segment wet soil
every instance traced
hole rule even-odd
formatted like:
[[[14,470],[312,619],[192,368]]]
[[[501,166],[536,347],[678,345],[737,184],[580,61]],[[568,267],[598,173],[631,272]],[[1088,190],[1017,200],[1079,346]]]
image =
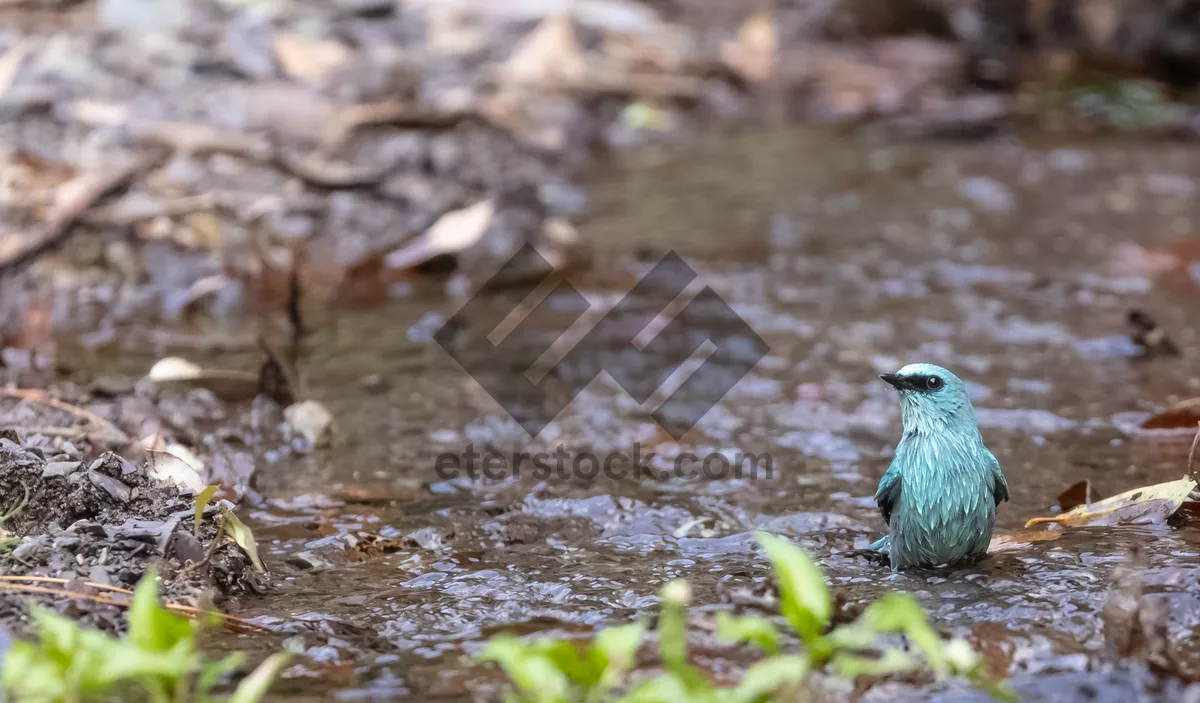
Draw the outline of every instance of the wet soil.
[[[1051,513],[1060,490],[1086,477],[1101,496],[1181,476],[1188,446],[1138,441],[1113,418],[1199,393],[1195,196],[1200,190],[1200,150],[1176,143],[1009,143],[875,147],[803,130],[715,140],[681,151],[640,149],[596,177],[582,233],[599,251],[599,264],[571,281],[590,301],[611,301],[667,250],[677,250],[770,346],[769,355],[680,441],[668,436],[612,382],[597,380],[533,441],[431,339],[460,302],[417,288],[398,289],[386,306],[331,311],[311,304],[300,367],[311,395],[334,413],[338,433],[330,450],[260,452],[256,488],[265,498],[249,516],[275,583],[269,595],[236,600],[231,611],[275,630],[277,635],[229,641],[231,647],[271,649],[286,638],[306,650],[272,695],[279,700],[491,700],[503,689],[499,674],[465,658],[499,630],[578,636],[653,609],[660,585],[685,576],[694,586],[697,624],[718,608],[763,609],[769,569],[752,545],[752,531],[763,529],[793,537],[819,560],[847,612],[894,589],[916,594],[942,630],[971,639],[1028,701],[1180,700],[1200,674],[1194,584],[1200,576],[1200,525],[1183,522],[1069,530],[1062,538],[994,554],[977,567],[897,573],[854,554],[885,529],[871,498],[899,434],[899,406],[877,375],[918,359],[946,365],[970,383],[985,440],[1007,474],[1013,500],[1000,507],[998,530],[1017,532],[1028,518]],[[469,446],[509,452],[656,452],[661,469],[683,452],[770,453],[770,476],[623,480],[442,478],[433,467],[440,452],[461,453]],[[137,378],[162,354],[177,351],[207,366],[255,368],[252,356],[129,342],[124,334],[81,375]],[[1144,358],[1125,325],[1130,308],[1149,311],[1183,351],[1179,357]],[[981,700],[957,685],[891,682],[860,691],[865,700]],[[737,675],[737,655],[705,647],[702,664],[720,678]],[[468,341],[491,331],[466,329]]]
[[[0,494],[7,501],[0,527],[0,571],[6,578],[0,600],[0,628],[21,637],[29,624],[27,604],[32,601],[70,615],[86,625],[109,631],[123,630],[128,594],[113,589],[132,590],[151,567],[161,576],[159,590],[171,603],[188,606],[222,604],[230,594],[262,591],[267,585],[264,577],[254,571],[247,556],[228,540],[217,541],[214,505],[194,528],[194,496],[150,475],[147,464],[131,462],[111,452],[82,462],[82,452],[69,442],[37,435],[25,441],[8,429],[0,440]],[[65,591],[78,596],[63,597]]]

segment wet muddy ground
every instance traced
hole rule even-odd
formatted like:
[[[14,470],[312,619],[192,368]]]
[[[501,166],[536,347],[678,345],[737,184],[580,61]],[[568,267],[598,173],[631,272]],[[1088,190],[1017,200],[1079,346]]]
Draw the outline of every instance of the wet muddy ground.
[[[1071,530],[1063,538],[998,553],[974,568],[896,574],[855,554],[885,528],[871,498],[899,434],[899,404],[877,375],[918,359],[948,366],[970,383],[986,441],[1006,471],[1013,499],[1000,507],[998,529],[1015,532],[1031,517],[1050,514],[1061,489],[1085,477],[1102,496],[1183,475],[1188,444],[1140,442],[1122,431],[1121,417],[1199,394],[1195,196],[1200,190],[1200,149],[1165,143],[911,145],[873,149],[826,133],[800,131],[713,140],[678,152],[643,149],[596,177],[582,233],[598,250],[601,264],[571,280],[589,300],[610,301],[668,250],[677,250],[770,346],[770,354],[680,442],[670,438],[614,384],[598,380],[533,442],[430,338],[460,303],[419,287],[403,288],[383,307],[331,310],[309,305],[301,367],[311,395],[334,413],[338,435],[328,450],[277,449],[258,456],[258,508],[246,510],[276,587],[265,596],[240,598],[230,609],[277,632],[230,644],[268,650],[287,638],[307,653],[273,692],[278,700],[485,700],[503,690],[500,675],[465,658],[497,630],[576,635],[653,610],[660,585],[683,576],[695,586],[697,643],[710,641],[702,625],[716,608],[765,609],[768,570],[751,539],[759,528],[792,537],[818,558],[847,612],[891,590],[915,592],[942,630],[972,640],[1028,701],[1194,700],[1186,680],[1200,680],[1196,583],[1200,575],[1200,525],[1184,523]],[[440,452],[462,453],[468,445],[500,451],[656,452],[663,467],[682,452],[770,453],[770,477],[624,480],[441,478],[433,468]],[[78,380],[140,376],[166,352],[222,368],[256,368],[255,354],[174,349],[131,335],[114,352],[91,358]],[[982,695],[915,680],[835,692],[834,698],[964,700]],[[1135,307],[1151,313],[1174,338],[1183,355],[1146,360],[1128,337],[1126,316]],[[702,645],[698,662],[720,677],[734,677],[744,663],[728,651]],[[466,329],[467,341],[491,331]]]

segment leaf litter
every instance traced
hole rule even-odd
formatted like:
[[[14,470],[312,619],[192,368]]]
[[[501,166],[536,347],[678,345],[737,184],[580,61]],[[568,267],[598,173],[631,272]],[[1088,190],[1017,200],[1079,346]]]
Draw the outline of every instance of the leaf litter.
[[[1177,511],[1197,485],[1190,476],[1177,480],[1130,490],[1114,496],[1088,504],[1080,505],[1057,516],[1033,518],[1025,523],[1026,528],[1042,524],[1056,524],[1069,527],[1090,526],[1111,526],[1123,524],[1155,524],[1162,523]]]
[[[1059,504],[1066,509],[1069,502],[1075,505],[1056,516],[1034,518],[1026,522],[1025,527],[1029,528],[1038,525],[1055,525],[1067,527],[1094,526],[1113,526],[1123,524],[1160,524],[1179,511],[1197,487],[1194,471],[1194,459],[1197,446],[1200,442],[1200,421],[1197,425],[1187,461],[1187,475],[1180,479],[1134,489],[1100,500],[1093,500],[1090,484],[1087,480],[1080,481],[1070,487],[1059,496]]]

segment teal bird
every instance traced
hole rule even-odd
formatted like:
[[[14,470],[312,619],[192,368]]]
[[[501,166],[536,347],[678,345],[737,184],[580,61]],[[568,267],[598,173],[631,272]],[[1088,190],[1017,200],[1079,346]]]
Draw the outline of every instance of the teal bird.
[[[915,363],[880,377],[898,390],[901,399],[903,434],[891,463],[880,482],[874,498],[891,532],[869,548],[888,555],[893,569],[970,562],[984,556],[989,544],[999,503],[1008,500],[1008,485],[996,458],[983,442],[965,384],[951,372],[933,364]]]

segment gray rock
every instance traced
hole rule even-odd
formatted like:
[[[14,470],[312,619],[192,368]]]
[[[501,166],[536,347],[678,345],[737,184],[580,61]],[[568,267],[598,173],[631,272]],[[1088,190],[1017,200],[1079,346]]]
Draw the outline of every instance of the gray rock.
[[[54,477],[61,477],[69,475],[77,470],[82,466],[82,462],[78,461],[57,461],[46,464],[41,473],[43,478]]]
[[[305,569],[326,569],[335,567],[336,565],[326,559],[311,551],[306,550],[297,553],[291,556],[287,559],[287,563]]]
[[[133,488],[117,479],[94,470],[89,470],[87,476],[92,485],[103,490],[114,498],[124,503],[128,503],[133,497]]]

